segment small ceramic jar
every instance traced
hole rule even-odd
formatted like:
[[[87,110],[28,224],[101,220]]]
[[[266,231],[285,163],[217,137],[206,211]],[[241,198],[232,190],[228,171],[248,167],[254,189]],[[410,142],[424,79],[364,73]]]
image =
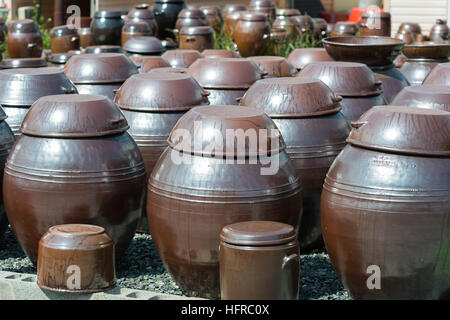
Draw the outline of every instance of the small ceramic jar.
[[[121,44],[124,48],[124,44],[130,39],[134,37],[141,36],[151,36],[155,35],[152,31],[148,23],[143,21],[140,21],[136,22],[132,21],[131,22],[127,22],[122,29]]]
[[[148,4],[141,4],[136,6],[130,10],[127,16],[127,22],[144,22],[148,23],[150,30],[151,35],[156,35],[158,32],[158,25],[154,14],[152,10],[150,9]]]
[[[7,40],[6,40],[8,52],[10,58],[37,58],[41,57],[42,51],[42,37],[37,25],[33,20],[29,19],[25,19],[23,20],[18,20],[11,23],[8,26]]]
[[[175,24],[177,20],[178,15],[185,5],[184,0],[156,0],[153,7],[153,12],[158,25],[158,38],[161,39],[172,38],[175,36],[168,30],[172,30],[175,28]]]
[[[207,22],[210,27],[214,29],[215,32],[220,33],[222,28],[223,23],[223,19],[221,11],[219,7],[215,6],[201,6],[200,8],[204,13],[206,17]]]
[[[271,22],[274,21],[276,14],[276,8],[275,3],[271,0],[251,0],[249,4],[248,9],[250,12],[255,12],[264,13],[268,16],[268,20]]]
[[[80,38],[80,44],[81,48],[86,48],[93,45],[94,44],[93,41],[92,33],[89,27],[85,28],[82,28],[78,29],[78,33]]]
[[[257,13],[244,13],[241,14],[234,33],[234,40],[238,48],[240,55],[244,57],[263,55],[263,54],[266,49],[270,36],[270,25],[265,14]]]
[[[373,10],[369,10],[361,13],[360,32],[360,36],[382,36],[391,37],[391,14],[388,12],[375,11]]]
[[[66,26],[60,26],[53,28],[50,34],[51,42],[51,49],[52,53],[63,53],[67,52],[71,50],[80,50],[80,38],[78,32],[76,28],[72,26],[64,25]]]
[[[179,41],[179,49],[197,50],[201,52],[206,49],[214,49],[214,31],[211,27],[207,26],[201,26],[197,27],[183,27],[180,32]]]
[[[124,22],[122,18],[122,12],[118,11],[100,11],[95,13],[94,19],[92,20],[90,28],[96,45],[121,45],[121,33]]]
[[[202,26],[206,26],[208,25],[205,14],[204,14],[202,10],[198,9],[184,9],[178,14],[178,18],[176,22],[175,29],[179,32],[183,27]]]
[[[430,31],[430,36],[429,34],[430,41],[435,41],[448,40],[449,38],[449,28],[447,24],[447,20],[439,19],[437,19],[435,24],[432,27]]]

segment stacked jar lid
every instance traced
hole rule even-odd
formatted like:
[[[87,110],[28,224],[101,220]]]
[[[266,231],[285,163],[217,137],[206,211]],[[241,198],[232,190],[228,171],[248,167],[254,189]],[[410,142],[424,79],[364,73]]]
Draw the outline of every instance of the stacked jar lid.
[[[204,56],[197,50],[190,50],[186,49],[184,50],[170,50],[166,52],[162,55],[163,58],[167,60],[170,65],[171,66],[175,68],[181,67],[182,68],[187,68],[192,64],[198,59],[200,58],[204,58]]]
[[[149,36],[137,36],[127,40],[123,47],[127,54],[131,56],[137,56],[160,55],[164,52],[164,48],[161,41],[155,37]]]
[[[158,33],[159,29],[155,16],[153,12],[149,7],[149,5],[145,4],[140,4],[131,9],[128,13],[127,18],[127,22],[143,22],[147,23],[150,29],[150,31],[151,35],[155,35]]]

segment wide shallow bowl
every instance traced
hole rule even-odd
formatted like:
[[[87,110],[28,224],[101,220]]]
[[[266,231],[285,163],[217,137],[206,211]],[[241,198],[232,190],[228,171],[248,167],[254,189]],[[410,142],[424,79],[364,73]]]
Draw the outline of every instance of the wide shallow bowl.
[[[262,71],[266,73],[264,77],[268,78],[269,77],[290,77],[294,75],[297,71],[285,58],[276,56],[254,56],[247,58],[250,60],[257,64],[257,65]]]
[[[405,43],[401,40],[387,37],[373,36],[345,36],[341,37],[335,37],[327,38],[322,40],[324,47],[332,58],[337,61],[357,62],[366,64],[370,66],[384,66],[391,65],[396,57],[400,52]]]
[[[42,237],[39,242],[37,270],[37,284],[40,288],[51,291],[59,292],[82,293],[91,293],[109,290],[115,286],[115,275],[114,244],[112,240],[106,233],[103,227],[85,224],[66,224],[51,227]]]
[[[43,58],[19,58],[15,59],[3,59],[0,63],[0,69],[21,68],[35,68],[46,67],[48,66],[47,61]]]
[[[299,70],[309,63],[315,62],[326,61],[333,61],[333,60],[324,48],[301,48],[293,50],[288,56],[286,60]]]
[[[430,84],[443,85],[450,86],[450,63],[440,63],[432,69],[432,70],[423,81],[423,84]]]
[[[439,59],[437,60],[447,59],[450,55],[450,42],[446,41],[444,42],[425,42],[409,44],[404,46],[401,52],[409,59]]]
[[[406,87],[401,91],[397,95],[391,103],[393,105],[416,107],[431,109],[438,109],[450,112],[450,86],[438,85],[422,85],[420,86],[412,86]]]
[[[199,51],[195,50],[170,50],[165,52],[162,56],[163,58],[167,60],[172,67],[180,67],[187,68],[198,59],[204,57]]]

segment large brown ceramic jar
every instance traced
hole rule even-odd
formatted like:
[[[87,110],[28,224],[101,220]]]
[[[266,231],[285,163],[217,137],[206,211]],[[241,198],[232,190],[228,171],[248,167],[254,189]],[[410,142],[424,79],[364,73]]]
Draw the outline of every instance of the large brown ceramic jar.
[[[346,144],[346,139],[350,131],[350,126],[340,111],[341,107],[340,102],[341,98],[337,96],[321,80],[304,78],[286,78],[282,79],[268,79],[260,80],[251,86],[240,102],[241,105],[260,108],[273,119],[286,143],[286,150],[303,184],[303,214],[301,219],[298,238],[302,252],[321,247],[323,243],[320,222],[320,198],[325,175],[335,158]]]
[[[41,57],[42,51],[42,37],[38,27],[34,21],[30,19],[24,19],[15,21],[8,24],[8,30],[6,42],[7,44],[8,54],[10,58],[37,58]]]
[[[299,48],[292,51],[287,57],[287,61],[295,67],[299,71],[306,65],[313,62],[328,61],[334,61],[328,54],[324,48]]]
[[[179,37],[179,48],[181,49],[202,51],[206,49],[214,49],[214,31],[211,27],[207,26],[198,26],[196,27],[184,27],[180,30]]]
[[[179,32],[183,27],[202,26],[208,26],[207,22],[206,17],[202,10],[198,9],[184,9],[178,14],[178,18],[176,22],[175,29]]]
[[[242,97],[250,86],[256,81],[261,79],[266,73],[260,70],[256,64],[248,59],[240,58],[203,58],[195,61],[188,69],[187,73],[194,77],[198,81],[201,86],[210,92],[209,100],[211,104],[220,105],[235,105],[239,104],[237,99]]]
[[[85,54],[73,56],[65,65],[64,72],[69,79],[74,83],[77,89],[80,94],[87,94],[104,95],[114,100],[115,91],[121,86],[124,81],[132,75],[138,73],[136,66],[130,59],[123,54],[117,53],[103,53],[99,54]]]
[[[197,50],[170,50],[165,52],[162,56],[165,59],[169,62],[170,66],[174,67],[178,67],[187,68],[197,60],[197,59],[204,58],[204,56]]]
[[[410,86],[403,89],[394,99],[391,104],[396,105],[425,108],[434,109],[438,109],[450,112],[450,86],[438,85],[423,85],[419,86]]]
[[[63,53],[67,52],[71,50],[80,50],[80,38],[77,29],[73,26],[66,25],[64,26],[60,26],[53,28],[50,34],[51,42],[51,49],[52,53]]]
[[[254,62],[262,71],[266,73],[265,78],[290,77],[294,75],[297,71],[285,58],[277,56],[255,56],[247,58]]]
[[[92,21],[90,27],[94,41],[95,45],[121,45],[121,33],[124,22],[122,18],[122,11],[100,11],[95,13],[94,19]]]
[[[446,221],[450,213],[450,113],[440,110],[392,106],[373,107],[353,125],[354,129],[348,139],[349,143],[338,156],[327,174],[321,200],[322,229],[328,253],[341,280],[354,299],[449,299],[450,277],[445,263],[450,258],[447,244],[450,240],[449,225]]]
[[[81,28],[77,30],[80,38],[80,44],[81,48],[86,48],[90,46],[94,45],[92,33],[90,29],[91,28]]]
[[[223,19],[220,8],[216,6],[212,6],[211,5],[207,6],[201,6],[200,8],[204,13],[206,17],[207,22],[210,27],[214,29],[215,32],[220,33],[222,28],[223,23]]]
[[[450,86],[450,63],[441,63],[434,67],[432,71],[428,74],[426,78],[424,79],[423,84],[438,85],[443,85]]]
[[[163,39],[169,38],[173,38],[173,34],[168,30],[173,30],[179,13],[185,6],[184,0],[155,0],[153,8],[154,15],[158,25],[158,38]]]
[[[176,123],[187,110],[196,105],[208,104],[207,94],[191,76],[185,74],[169,73],[150,73],[131,76],[122,86],[115,97],[115,102],[122,110],[130,126],[129,132],[136,142],[142,154],[148,179],[154,167],[156,162],[167,146],[167,140],[172,129]],[[138,230],[149,233],[146,215],[144,208]]]
[[[377,80],[375,74],[365,65],[360,63],[342,62],[318,62],[307,64],[297,75],[297,77],[306,78],[315,78],[321,80],[332,89],[335,93],[343,98],[341,103],[342,107],[342,112],[346,119],[353,121],[357,120],[365,111],[376,105],[384,105],[386,102],[381,89],[381,82]]]
[[[248,6],[248,11],[253,12],[258,12],[263,13],[267,15],[269,21],[274,21],[276,14],[276,8],[275,3],[271,0],[251,0]]]
[[[267,47],[270,36],[270,25],[265,14],[257,13],[240,13],[240,18],[236,26],[234,33],[234,40],[241,56],[244,57],[262,55]]]
[[[13,133],[8,125],[5,120],[8,117],[0,106],[0,238],[1,238],[8,225],[8,221],[4,207],[3,200],[2,185],[3,187],[3,177],[4,167],[9,153],[14,143],[15,138]]]
[[[230,39],[234,39],[234,35],[237,23],[239,22],[240,16],[242,12],[243,11],[235,11],[224,16],[224,30],[226,37]]]
[[[361,13],[360,32],[360,36],[382,36],[391,37],[391,15],[389,12],[385,12],[370,10],[368,10]]]
[[[77,93],[77,90],[71,81],[67,78],[62,70],[57,67],[44,67],[42,68],[23,68],[0,70],[0,77],[0,103],[8,117],[7,122],[16,136],[20,135],[20,127],[24,118],[27,113],[30,106],[41,97],[49,95],[60,94],[66,94]]]
[[[132,22],[128,22],[123,26],[122,30],[121,39],[121,46],[124,47],[124,44],[130,39],[137,36],[151,36],[155,35],[155,34],[150,27],[150,26],[147,22],[141,21],[137,22],[131,21]]]
[[[5,167],[4,184],[4,201],[9,221],[17,239],[31,261],[36,264],[39,240],[51,226],[70,223],[92,224],[104,227],[107,233],[114,241],[117,257],[123,255],[134,235],[143,204],[145,187],[145,170],[143,161],[137,145],[126,131],[129,126],[123,115],[114,103],[104,96],[82,95],[54,95],[40,98],[30,109],[21,127],[22,134],[13,147]]]
[[[153,241],[165,266],[178,284],[187,294],[215,298],[219,298],[219,235],[223,227],[231,223],[256,220],[278,221],[293,225],[296,230],[301,213],[301,185],[290,160],[285,151],[285,145],[274,124],[263,111],[251,107],[229,106],[206,106],[192,108],[177,123],[168,140],[169,147],[163,153],[154,168],[148,184],[147,213]],[[238,132],[250,133],[255,139],[247,139]],[[261,131],[267,133],[267,140],[262,136]],[[264,173],[263,166],[270,171]],[[237,138],[235,147],[231,146]]]
[[[431,28],[429,37],[431,41],[437,41],[448,40],[449,38],[449,28],[447,24],[447,21],[442,19],[437,19],[435,24]]]
[[[278,16],[275,20],[272,25],[272,30],[277,29],[283,29],[287,32],[289,37],[294,38],[298,36],[299,32],[295,20],[288,16]]]
[[[155,18],[155,16],[152,10],[150,9],[148,4],[140,4],[131,9],[128,13],[127,18],[127,22],[147,22],[151,30],[151,35],[156,35],[158,32],[159,27]]]
[[[222,300],[297,300],[299,291],[299,279],[300,259],[298,243],[293,226],[282,223],[269,221],[250,221],[231,224],[223,228],[220,234],[220,284]]]

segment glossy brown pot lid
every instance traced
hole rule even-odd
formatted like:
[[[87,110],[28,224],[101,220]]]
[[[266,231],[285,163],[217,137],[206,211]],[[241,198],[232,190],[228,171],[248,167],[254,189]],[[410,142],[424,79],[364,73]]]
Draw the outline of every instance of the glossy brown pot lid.
[[[377,81],[375,74],[367,65],[359,63],[345,62],[333,62],[317,62],[306,65],[297,75],[297,77],[317,78],[321,80],[333,90],[337,95],[346,96],[362,96],[377,95],[382,93],[381,86],[381,82]]]
[[[150,36],[138,36],[130,39],[125,43],[123,48],[128,52],[139,53],[158,53],[165,52],[161,42],[158,38]]]
[[[416,108],[389,105],[387,106],[375,106],[364,113],[357,122],[352,123],[353,128],[347,140],[351,144],[367,148],[375,149],[387,152],[432,156],[450,156],[450,112],[434,109]]]
[[[299,118],[325,115],[336,113],[341,110],[340,102],[341,97],[336,97],[332,90],[321,81],[317,79],[301,78],[270,78],[257,81],[250,87],[241,100],[239,104],[262,109],[266,113],[273,118]]]
[[[252,56],[247,58],[255,63],[265,74],[265,76],[275,76],[282,77],[290,77],[294,75],[298,70],[292,66],[285,58],[278,56]]]
[[[124,26],[123,25],[122,32],[129,33],[151,33],[152,29],[151,31],[150,25],[146,22],[140,21],[133,21],[131,22],[127,22]]]
[[[140,68],[140,72],[147,72],[156,67],[170,67],[169,63],[163,58],[160,56],[155,56],[134,56],[130,57],[130,58],[137,67]]]
[[[46,96],[39,99],[31,106],[24,119],[20,130],[23,134],[42,137],[61,138],[83,138],[113,135],[125,132],[129,127],[125,118],[118,108],[111,100],[104,96],[79,94],[75,95],[56,95]]]
[[[49,62],[57,64],[64,64],[68,61],[71,56],[79,54],[73,51],[72,52],[60,53],[51,54],[48,58]]]
[[[200,9],[182,9],[178,15],[178,18],[202,18],[204,19],[206,17],[202,10]]]
[[[80,224],[67,224],[63,225],[58,225],[50,227],[47,233],[42,237],[41,241],[44,242],[46,247],[58,249],[75,250],[90,250],[99,248],[112,243],[112,239],[106,234],[104,228],[96,225]]]
[[[191,27],[185,27],[181,28],[180,33],[180,35],[211,35],[215,32],[214,31],[211,27],[207,26],[195,26]]]
[[[423,84],[447,85],[450,86],[450,63],[441,63],[437,65],[436,65],[423,81]]]
[[[84,53],[89,54],[109,53],[123,53],[123,51],[121,47],[117,45],[100,45],[96,46],[89,46],[86,48]]]
[[[160,67],[158,68],[154,68],[149,71],[149,73],[163,72],[164,73],[180,73],[182,74],[187,72],[187,68],[177,67]]]
[[[122,109],[138,111],[160,112],[173,111],[185,111],[196,105],[205,104],[208,93],[189,75],[176,73],[158,72],[160,73],[143,73],[132,76],[123,84],[116,94],[115,99],[115,103]]]
[[[245,89],[249,87],[257,80],[262,79],[264,74],[254,62],[244,58],[203,58],[195,61],[188,69],[187,73],[193,76],[203,87],[208,88],[242,89]]]
[[[16,59],[5,59],[0,62],[0,68],[4,69],[17,68],[30,68],[47,67],[47,61],[43,58],[20,58]]]
[[[309,63],[323,61],[334,61],[328,54],[324,48],[300,48],[293,50],[288,56],[286,60],[299,70]]]
[[[240,56],[238,52],[232,50],[218,49],[205,49],[202,53],[204,57],[213,58],[240,58]]]
[[[200,8],[204,13],[206,15],[210,15],[214,16],[222,14],[221,13],[221,11],[219,7],[213,5],[210,5],[206,6],[200,6]]]
[[[37,25],[33,20],[29,19],[23,19],[21,20],[13,21],[7,24],[8,32],[17,33],[30,33],[39,32],[38,26]]]
[[[132,75],[137,73],[137,68],[131,60],[123,54],[117,53],[102,53],[100,54],[89,54],[75,55],[71,57],[64,67],[64,71],[68,78],[77,84],[109,83],[122,82],[124,81]]]
[[[258,12],[254,12],[244,11],[240,14],[239,20],[248,21],[267,21],[267,19],[268,19],[266,14]]]
[[[215,105],[213,106],[200,106],[190,109],[177,123],[171,133],[168,140],[169,146],[176,150],[200,156],[211,156],[223,158],[228,157],[242,158],[262,156],[269,154],[276,154],[285,148],[285,144],[275,124],[262,110],[250,107],[235,106],[227,105]],[[233,147],[230,145],[235,139],[226,138],[228,132],[236,133],[239,129],[243,134],[248,130],[255,133],[256,141],[249,142],[250,139],[246,139],[243,147],[238,147],[236,142]],[[261,139],[260,130],[266,129],[268,139]],[[185,133],[189,133],[190,140],[186,137]],[[214,134],[217,130],[220,136],[218,137]]]
[[[251,0],[249,4],[249,6],[254,7],[274,7],[275,5],[275,3],[271,0]]]
[[[171,50],[167,51],[162,54],[162,57],[167,60],[172,67],[181,67],[186,68],[188,67],[198,59],[204,57],[199,51],[195,50],[185,50],[179,49],[181,50]]]
[[[279,222],[269,221],[246,221],[232,224],[224,227],[220,234],[220,240],[227,243],[235,245],[252,246],[269,246],[286,244],[296,240],[296,233],[293,226]]]
[[[120,11],[109,11],[103,10],[105,11],[97,11],[94,16],[96,17],[94,18],[121,18],[123,13]]]
[[[427,42],[408,44],[403,47],[402,52],[407,58],[412,59],[447,59],[450,55],[450,42],[446,41],[444,42]]]
[[[59,26],[55,27],[51,30],[50,35],[52,38],[55,37],[59,37],[67,35],[77,35],[78,33],[78,32],[75,26],[65,25],[61,26]]]
[[[450,112],[450,86],[438,85],[423,85],[419,86],[409,86],[402,89],[395,97],[391,104],[394,105],[411,106],[423,108],[444,110]]]
[[[297,9],[277,9],[276,12],[276,16],[295,16],[301,15],[300,11]]]
[[[24,68],[0,70],[0,95],[0,104],[7,106],[24,106],[29,107],[39,98],[45,96],[54,94],[77,93],[77,91],[73,84],[65,75],[60,67],[45,67],[41,68]]]
[[[155,18],[154,14],[150,8],[148,4],[141,4],[136,6],[130,10],[127,16],[130,19],[153,19]]]

